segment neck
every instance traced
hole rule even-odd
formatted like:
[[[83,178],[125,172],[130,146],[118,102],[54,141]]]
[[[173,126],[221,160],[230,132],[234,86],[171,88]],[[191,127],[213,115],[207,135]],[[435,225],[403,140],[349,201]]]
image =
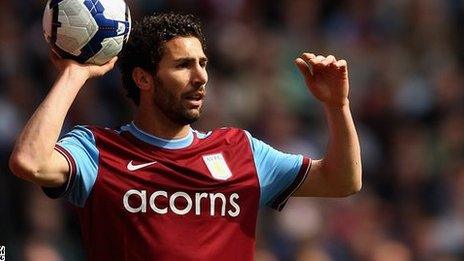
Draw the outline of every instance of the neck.
[[[181,125],[177,124],[172,121],[167,117],[159,110],[154,107],[156,106],[149,106],[153,108],[147,108],[147,106],[139,106],[137,110],[134,118],[134,122],[137,127],[147,133],[163,139],[176,139],[183,138],[187,136],[190,130],[190,125]]]

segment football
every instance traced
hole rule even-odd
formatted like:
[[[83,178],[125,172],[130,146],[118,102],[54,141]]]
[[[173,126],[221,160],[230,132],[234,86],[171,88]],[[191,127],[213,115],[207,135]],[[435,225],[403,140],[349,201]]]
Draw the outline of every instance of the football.
[[[128,7],[124,0],[48,0],[45,9],[43,17],[43,27],[44,35],[52,50],[62,58],[68,59],[72,59],[80,63],[87,63],[101,65],[105,63],[118,54],[129,37],[131,28],[131,21],[130,12]]]

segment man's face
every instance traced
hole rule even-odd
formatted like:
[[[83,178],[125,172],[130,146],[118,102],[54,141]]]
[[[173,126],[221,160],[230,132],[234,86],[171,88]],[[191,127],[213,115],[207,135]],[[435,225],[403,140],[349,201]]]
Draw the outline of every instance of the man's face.
[[[203,102],[206,92],[205,86],[208,80],[206,68],[207,60],[200,41],[194,37],[177,37],[165,43],[164,55],[159,63],[157,74],[155,75],[154,98],[154,105],[172,121],[181,125],[186,125],[194,122],[200,117]]]

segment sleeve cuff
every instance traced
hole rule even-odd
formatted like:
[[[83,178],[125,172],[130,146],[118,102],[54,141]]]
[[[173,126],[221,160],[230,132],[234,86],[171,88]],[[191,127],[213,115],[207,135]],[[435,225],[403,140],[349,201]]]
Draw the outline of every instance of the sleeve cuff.
[[[272,201],[270,207],[279,211],[281,211],[284,207],[288,200],[291,195],[303,184],[307,177],[310,169],[311,167],[312,160],[309,158],[304,157],[303,162],[297,175],[297,176],[293,182],[281,193]]]
[[[76,174],[76,165],[74,159],[70,153],[63,147],[57,144],[56,144],[54,149],[64,156],[68,164],[69,168],[69,175],[66,183],[59,187],[42,187],[43,192],[50,198],[55,199],[62,197],[68,192],[71,186],[74,182]]]

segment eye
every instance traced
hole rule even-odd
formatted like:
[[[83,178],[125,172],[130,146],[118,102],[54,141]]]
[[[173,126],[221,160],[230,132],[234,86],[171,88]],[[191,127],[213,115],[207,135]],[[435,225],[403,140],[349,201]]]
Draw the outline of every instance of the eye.
[[[179,64],[175,67],[180,69],[187,68],[188,68],[189,64],[188,62],[183,62]]]
[[[207,61],[200,61],[200,65],[203,69],[204,68],[207,66]]]

